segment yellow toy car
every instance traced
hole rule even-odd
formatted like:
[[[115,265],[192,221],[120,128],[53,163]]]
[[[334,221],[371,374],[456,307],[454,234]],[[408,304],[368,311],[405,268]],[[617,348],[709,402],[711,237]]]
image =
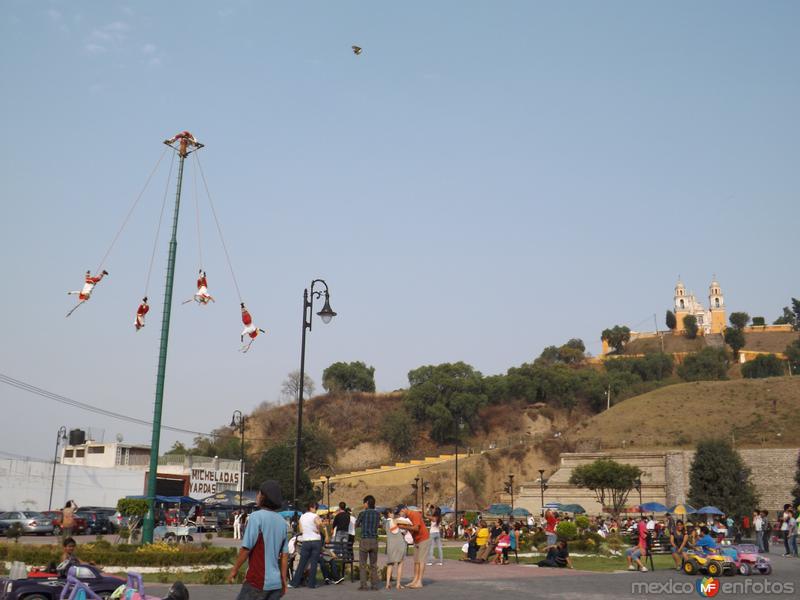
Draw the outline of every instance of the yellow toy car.
[[[707,553],[700,552],[693,550],[689,550],[686,554],[682,566],[682,571],[688,575],[694,575],[698,573],[703,573],[713,577],[718,577],[722,575],[731,576],[736,574],[736,565],[732,558],[721,553],[717,550],[711,550]]]

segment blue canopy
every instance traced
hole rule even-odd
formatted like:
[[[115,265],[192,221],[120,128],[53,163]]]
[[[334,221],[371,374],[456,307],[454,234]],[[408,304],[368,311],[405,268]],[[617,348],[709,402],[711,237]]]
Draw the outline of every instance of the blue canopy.
[[[281,511],[278,513],[281,517],[286,518],[292,518],[296,511],[292,510],[283,510],[285,511]],[[298,514],[302,514],[299,512],[298,510]]]
[[[509,504],[500,503],[498,504],[493,504],[488,507],[486,511],[488,514],[506,515],[510,514],[513,510]]]
[[[697,510],[695,513],[700,514],[721,515],[725,513],[713,506],[706,506]]]
[[[658,512],[667,512],[667,507],[664,505],[657,502],[651,502],[640,505],[640,512],[649,512],[653,513]]]
[[[187,496],[155,496],[155,503],[174,504],[201,504],[201,501],[195,499]],[[129,499],[146,500],[148,496],[140,495],[136,495],[132,496],[125,496]]]
[[[544,505],[545,510],[546,509],[551,509],[558,510],[562,507],[561,503],[557,502],[549,502]]]
[[[526,517],[531,515],[530,511],[529,511],[525,508],[521,507],[518,507],[514,508],[511,514],[515,517]]]
[[[440,506],[440,511],[442,515],[454,513],[454,511],[452,508],[445,506]]]

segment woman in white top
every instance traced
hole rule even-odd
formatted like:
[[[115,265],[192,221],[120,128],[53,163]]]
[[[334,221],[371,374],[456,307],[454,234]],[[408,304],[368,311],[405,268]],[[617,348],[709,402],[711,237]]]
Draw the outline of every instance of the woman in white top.
[[[309,502],[307,511],[299,518],[299,529],[301,534],[300,561],[289,586],[295,588],[299,587],[306,567],[309,566],[309,574],[307,580],[307,587],[312,588],[316,587],[316,574],[322,548],[322,540],[323,536],[326,544],[328,540],[328,534],[320,518],[317,514],[317,502]]]
[[[441,510],[437,507],[432,511],[429,529],[429,534],[431,542],[427,563],[429,565],[433,565],[434,553],[434,549],[438,547],[439,555],[439,560],[438,565],[443,565],[443,548],[441,534],[441,530],[442,526],[441,521]]]

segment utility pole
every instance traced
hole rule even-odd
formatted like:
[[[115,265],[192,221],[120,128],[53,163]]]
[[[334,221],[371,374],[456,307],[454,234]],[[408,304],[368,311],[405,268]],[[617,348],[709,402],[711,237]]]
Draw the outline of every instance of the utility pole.
[[[142,543],[152,543],[155,517],[155,504],[161,423],[170,322],[177,243],[177,233],[184,162],[189,153],[204,147],[190,133],[185,131],[163,142],[177,150],[179,158],[175,203],[171,238],[169,244],[168,260],[164,298],[159,356],[156,385],[149,468],[147,484],[147,493],[148,511],[143,522]],[[178,147],[172,146],[178,141]]]
[[[609,384],[606,391],[607,401],[607,410],[610,409],[611,393],[611,388],[610,384]]]

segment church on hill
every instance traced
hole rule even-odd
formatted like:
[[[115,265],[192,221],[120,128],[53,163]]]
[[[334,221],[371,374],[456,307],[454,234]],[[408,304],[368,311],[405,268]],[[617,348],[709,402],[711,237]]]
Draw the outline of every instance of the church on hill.
[[[687,291],[680,277],[674,289],[674,311],[677,322],[675,333],[685,332],[683,321],[686,316],[693,315],[697,318],[698,332],[705,335],[723,333],[726,325],[726,313],[723,296],[720,285],[714,276],[709,286],[708,301],[708,308],[704,307],[697,299],[693,293]]]

